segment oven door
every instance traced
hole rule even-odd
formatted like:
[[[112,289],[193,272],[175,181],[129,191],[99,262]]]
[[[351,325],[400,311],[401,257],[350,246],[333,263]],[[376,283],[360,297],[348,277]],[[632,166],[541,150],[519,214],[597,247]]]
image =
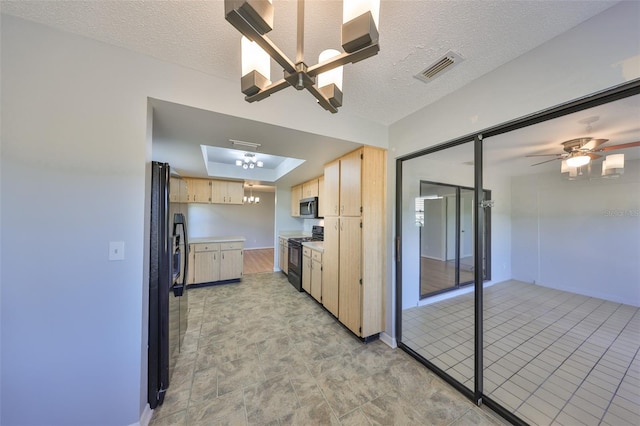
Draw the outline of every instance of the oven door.
[[[301,246],[299,243],[294,242],[290,242],[289,245],[288,268],[290,273],[292,271],[298,275],[300,274],[300,270]]]

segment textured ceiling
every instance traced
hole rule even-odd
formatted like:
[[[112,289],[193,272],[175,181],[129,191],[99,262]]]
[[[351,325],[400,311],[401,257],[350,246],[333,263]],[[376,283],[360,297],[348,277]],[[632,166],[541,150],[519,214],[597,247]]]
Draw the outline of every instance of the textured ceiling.
[[[608,1],[399,1],[382,0],[380,14],[380,53],[374,57],[344,68],[344,106],[339,110],[366,117],[384,124],[390,124],[458,89],[475,79],[573,27],[616,3]],[[239,34],[224,18],[223,1],[2,1],[2,12],[38,22],[115,45],[236,82],[240,78]],[[306,5],[305,60],[310,64],[316,63],[318,53],[326,48],[339,48],[341,13],[341,1],[309,0]],[[295,1],[275,0],[275,29],[269,35],[290,58],[295,55]],[[412,77],[449,50],[454,50],[466,59],[459,65],[427,85]],[[278,76],[282,71],[274,67],[271,75]]]

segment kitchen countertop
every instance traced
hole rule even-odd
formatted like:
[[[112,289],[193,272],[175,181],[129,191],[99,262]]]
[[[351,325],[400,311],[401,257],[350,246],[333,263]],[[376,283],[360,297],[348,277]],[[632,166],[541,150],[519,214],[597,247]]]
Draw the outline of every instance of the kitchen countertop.
[[[188,242],[189,244],[208,243],[236,242],[244,242],[247,238],[240,236],[219,236],[215,237],[208,237],[190,238]]]
[[[277,234],[281,238],[288,238],[307,237],[311,235],[309,234],[299,230],[295,231],[281,231]]]
[[[308,247],[314,250],[318,251],[322,253],[324,252],[324,245],[323,241],[309,241],[307,242],[303,242],[302,245],[306,247]]]

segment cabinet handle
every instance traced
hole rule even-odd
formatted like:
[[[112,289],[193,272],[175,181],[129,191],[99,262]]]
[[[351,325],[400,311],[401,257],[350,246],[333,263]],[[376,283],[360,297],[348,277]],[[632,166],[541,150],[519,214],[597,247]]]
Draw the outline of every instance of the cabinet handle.
[[[341,214],[345,213],[344,212],[344,205],[342,205],[341,208]]]

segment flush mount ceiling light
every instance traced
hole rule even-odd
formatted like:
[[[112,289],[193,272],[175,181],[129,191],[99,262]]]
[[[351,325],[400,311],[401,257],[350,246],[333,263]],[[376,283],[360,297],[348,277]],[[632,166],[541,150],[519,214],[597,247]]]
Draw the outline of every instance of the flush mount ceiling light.
[[[256,155],[252,153],[245,153],[243,159],[239,159],[235,161],[235,164],[242,167],[244,169],[252,169],[256,167],[262,168],[265,164],[261,161],[258,161]]]
[[[274,8],[271,0],[225,0],[225,18],[244,36],[241,43],[242,55],[242,69],[241,88],[247,102],[259,101],[291,85],[298,90],[306,89],[315,97],[321,106],[332,113],[336,113],[342,104],[342,66],[349,63],[354,63],[377,54],[379,50],[378,36],[379,0],[343,0],[342,48],[344,52],[329,49],[320,53],[318,65],[308,66],[304,61],[304,0],[298,0],[297,19],[297,45],[295,62],[287,57],[265,34],[273,29]],[[270,79],[270,58],[283,68],[284,78],[272,83]]]

